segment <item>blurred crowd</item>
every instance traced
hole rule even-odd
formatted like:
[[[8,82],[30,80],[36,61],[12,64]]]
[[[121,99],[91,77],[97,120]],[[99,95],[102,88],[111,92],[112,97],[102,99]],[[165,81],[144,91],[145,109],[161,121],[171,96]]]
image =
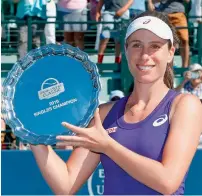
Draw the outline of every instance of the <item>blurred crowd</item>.
[[[95,46],[97,46],[97,63],[102,63],[104,58],[105,51],[109,42],[109,39],[113,39],[115,43],[115,49],[114,62],[119,64],[121,61],[121,48],[120,31],[124,28],[120,24],[127,26],[129,20],[130,20],[147,10],[156,10],[167,13],[172,24],[177,28],[177,32],[180,40],[179,53],[182,60],[182,67],[188,68],[188,71],[184,73],[184,79],[180,85],[175,88],[183,93],[190,93],[196,95],[202,100],[202,66],[199,64],[194,64],[190,65],[190,33],[188,29],[188,24],[190,23],[194,26],[192,34],[195,38],[197,35],[197,25],[202,22],[202,0],[7,0],[5,1],[1,1],[2,8],[1,17],[3,21],[6,17],[5,5],[12,5],[13,9],[12,13],[16,16],[16,23],[19,35],[18,52],[19,58],[24,57],[28,49],[28,19],[40,21],[39,23],[32,24],[32,48],[38,48],[41,44],[41,38],[45,33],[46,44],[57,43],[56,30],[56,19],[65,23],[61,26],[64,33],[62,42],[78,47],[83,51],[85,48],[84,36],[88,28],[87,21],[94,21],[97,32],[97,36]],[[27,149],[30,147],[22,143],[18,142],[12,132],[5,132],[8,128],[2,119],[1,130],[1,144],[2,149],[14,149],[18,148],[23,149]],[[109,101],[115,101],[123,97],[124,93],[119,90],[111,91]],[[1,24],[2,29],[1,36],[4,40],[4,24]],[[193,42],[197,42],[196,38]],[[7,143],[11,144],[8,147]]]
[[[56,43],[56,26],[55,21],[57,20],[64,23],[60,24],[60,25],[64,33],[62,41],[72,45],[78,47],[82,50],[85,48],[84,35],[88,28],[87,21],[93,21],[98,22],[100,21],[105,23],[96,25],[97,33],[97,43],[94,44],[97,45],[98,54],[97,63],[102,63],[107,45],[111,37],[115,43],[115,63],[121,63],[120,36],[120,30],[124,29],[123,23],[127,25],[129,20],[135,17],[146,10],[156,10],[167,13],[173,25],[178,28],[178,35],[181,41],[180,48],[180,54],[182,58],[182,67],[188,67],[189,63],[189,53],[190,55],[188,24],[191,22],[194,27],[192,32],[196,38],[196,36],[198,23],[201,23],[202,10],[201,6],[202,0],[67,0],[6,0],[2,1],[2,9],[4,8],[1,13],[2,20],[4,20],[6,14],[9,14],[9,5],[13,4],[12,14],[16,16],[16,24],[18,29],[19,37],[18,50],[19,58],[21,58],[27,53],[28,39],[28,24],[27,22],[30,18],[41,22],[32,25],[32,47],[35,48],[40,46],[41,42],[41,38],[45,33],[46,44],[52,43]],[[5,3],[7,6],[7,11],[5,11]],[[187,19],[189,16],[189,22]],[[197,39],[194,40],[196,43]]]

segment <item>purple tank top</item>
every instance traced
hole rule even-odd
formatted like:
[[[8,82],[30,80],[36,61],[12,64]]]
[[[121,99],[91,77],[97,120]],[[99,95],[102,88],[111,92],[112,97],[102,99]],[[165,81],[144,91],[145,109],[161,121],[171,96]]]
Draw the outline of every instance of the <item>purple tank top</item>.
[[[109,135],[115,140],[127,148],[141,155],[152,159],[160,162],[162,159],[162,155],[164,147],[169,131],[169,114],[172,103],[174,99],[179,93],[173,90],[169,90],[167,94],[154,110],[143,120],[137,123],[126,123],[123,118],[125,106],[129,97],[125,97],[118,101],[112,108],[105,119],[103,123],[104,128],[108,131]],[[104,169],[105,176],[104,187],[104,195],[121,195],[119,194],[128,195],[159,195],[160,193],[141,183],[132,177],[107,156],[105,154],[101,154],[101,162]],[[186,176],[178,189],[175,194],[179,195],[184,194],[185,180]]]

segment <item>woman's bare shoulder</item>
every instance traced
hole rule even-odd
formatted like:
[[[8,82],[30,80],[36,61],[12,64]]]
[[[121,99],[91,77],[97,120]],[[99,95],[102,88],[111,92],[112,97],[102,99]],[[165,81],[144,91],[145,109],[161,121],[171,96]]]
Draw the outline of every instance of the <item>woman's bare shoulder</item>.
[[[194,110],[197,112],[198,110],[200,113],[201,108],[202,110],[202,105],[199,98],[194,95],[188,94],[180,94],[174,99],[171,109],[171,118],[178,108],[182,107],[184,108],[184,112],[186,112]],[[183,111],[182,109],[181,111]]]

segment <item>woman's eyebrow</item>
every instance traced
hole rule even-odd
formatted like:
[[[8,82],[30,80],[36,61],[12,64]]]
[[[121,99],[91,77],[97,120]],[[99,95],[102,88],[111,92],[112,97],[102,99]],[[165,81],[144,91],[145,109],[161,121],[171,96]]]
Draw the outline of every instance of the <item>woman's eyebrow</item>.
[[[139,40],[133,40],[128,42],[131,43],[136,42],[141,43],[141,41]]]
[[[141,40],[137,40],[135,39],[130,42],[141,42]]]
[[[148,42],[151,43],[164,44],[166,44],[160,41],[150,41],[152,42]]]

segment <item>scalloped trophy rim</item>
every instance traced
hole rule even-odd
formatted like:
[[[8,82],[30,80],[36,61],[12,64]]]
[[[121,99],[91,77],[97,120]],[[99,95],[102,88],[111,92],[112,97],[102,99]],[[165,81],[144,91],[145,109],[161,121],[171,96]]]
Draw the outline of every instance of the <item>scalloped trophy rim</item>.
[[[53,145],[57,142],[56,135],[52,134],[48,135],[39,135],[31,132],[23,127],[23,125],[15,114],[13,103],[14,96],[15,92],[15,87],[24,71],[30,67],[38,60],[43,58],[47,56],[67,56],[75,59],[81,62],[83,66],[90,75],[91,73],[91,77],[95,79],[93,87],[96,90],[92,92],[95,93],[94,99],[91,101],[91,105],[86,113],[82,119],[75,126],[86,127],[92,118],[95,111],[99,104],[99,94],[101,90],[101,85],[99,72],[96,64],[89,60],[88,54],[80,50],[80,49],[67,44],[58,45],[56,44],[49,44],[47,45],[39,47],[41,48],[34,49],[29,52],[21,59],[17,61],[9,72],[8,75],[4,81],[2,87],[2,105],[1,109],[3,117],[6,123],[11,127],[12,131],[16,136],[20,138],[22,142],[26,142],[35,145],[42,144],[49,145]],[[61,133],[61,135],[67,135],[68,131],[66,131]],[[72,136],[73,134],[70,130],[70,131]],[[11,108],[8,107],[9,104]],[[57,49],[56,51],[53,49]]]

